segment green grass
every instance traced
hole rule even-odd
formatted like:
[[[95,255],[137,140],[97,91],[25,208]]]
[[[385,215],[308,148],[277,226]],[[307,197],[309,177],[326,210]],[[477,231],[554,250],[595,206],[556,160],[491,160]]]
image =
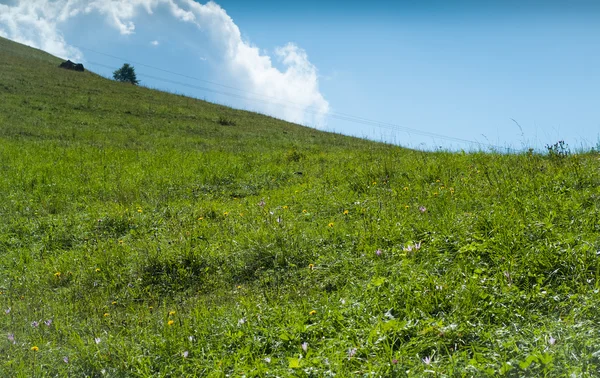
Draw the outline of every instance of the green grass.
[[[393,377],[572,376],[592,377],[600,374],[600,162],[598,154],[521,154],[422,152],[318,131],[260,115],[107,80],[89,72],[79,73],[57,68],[59,59],[0,38],[0,376],[178,377],[373,376]],[[406,250],[420,242],[420,249]]]

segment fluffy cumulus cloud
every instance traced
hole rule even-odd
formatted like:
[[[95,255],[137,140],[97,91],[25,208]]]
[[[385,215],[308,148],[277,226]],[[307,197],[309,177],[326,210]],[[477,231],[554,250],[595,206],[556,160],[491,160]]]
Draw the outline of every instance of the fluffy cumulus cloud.
[[[319,90],[317,68],[309,61],[306,52],[292,43],[276,49],[274,56],[284,67],[280,70],[274,66],[270,56],[261,53],[259,49],[244,40],[238,27],[224,9],[212,1],[204,4],[189,0],[14,0],[4,4],[0,1],[0,36],[39,48],[61,57],[79,60],[84,56],[81,52],[68,44],[61,32],[61,26],[74,17],[94,13],[103,16],[111,26],[123,35],[135,33],[135,18],[141,11],[151,15],[159,6],[166,7],[173,18],[178,22],[195,24],[200,32],[206,33],[226,75],[240,87],[254,94],[261,95],[264,102],[247,104],[252,107],[261,106],[260,110],[290,121],[321,126],[330,107]]]

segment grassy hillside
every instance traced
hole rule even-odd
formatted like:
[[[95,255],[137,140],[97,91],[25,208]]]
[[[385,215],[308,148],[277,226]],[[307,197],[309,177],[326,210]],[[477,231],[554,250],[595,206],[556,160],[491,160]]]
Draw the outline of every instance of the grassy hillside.
[[[600,372],[600,162],[598,154],[509,155],[474,153],[420,152],[317,131],[260,115],[107,80],[96,75],[59,69],[57,58],[0,38],[0,333],[0,376],[220,377],[431,376],[597,376]]]

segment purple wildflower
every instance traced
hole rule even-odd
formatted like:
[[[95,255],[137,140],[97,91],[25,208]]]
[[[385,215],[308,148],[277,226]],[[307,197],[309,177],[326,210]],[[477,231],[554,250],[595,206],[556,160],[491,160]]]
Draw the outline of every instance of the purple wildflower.
[[[382,251],[381,249],[377,249],[375,253],[377,256],[381,256],[382,252]]]
[[[9,335],[8,333],[8,337],[7,335],[9,341],[14,344],[16,343],[15,341],[14,334],[10,333]]]
[[[427,210],[425,206],[421,206],[420,205],[419,210],[421,213],[425,213]]]
[[[69,362],[69,358],[66,356],[64,356],[63,359],[64,363],[68,364]]]
[[[420,241],[414,245],[414,249],[417,250],[419,250],[421,247],[421,241]]]
[[[265,205],[265,203],[264,199],[260,199],[262,200],[257,204],[262,207],[266,206]]]
[[[95,343],[98,344],[101,342],[101,338],[97,337],[95,338],[94,339]]]
[[[303,342],[301,345],[302,350],[305,352],[307,352],[308,347],[308,343],[307,342]]]
[[[426,365],[430,365],[432,361],[432,358],[429,356],[428,356],[424,358],[423,361]]]
[[[551,336],[548,341],[548,342],[550,345],[554,345],[556,343],[556,339]]]
[[[49,319],[45,321],[44,322],[46,326],[50,327],[52,323],[52,319]]]
[[[11,310],[11,308],[9,308],[5,310],[5,314],[8,314],[6,315],[10,314]]]
[[[182,354],[183,358],[187,358],[189,354],[189,353],[188,351],[184,351]]]
[[[393,359],[392,362],[392,364],[396,365],[398,362],[398,360],[397,359]]]
[[[38,327],[39,326],[39,322],[35,321],[34,321],[30,324],[34,327]]]
[[[357,348],[352,348],[348,350],[348,360],[349,360],[356,354],[357,350]]]

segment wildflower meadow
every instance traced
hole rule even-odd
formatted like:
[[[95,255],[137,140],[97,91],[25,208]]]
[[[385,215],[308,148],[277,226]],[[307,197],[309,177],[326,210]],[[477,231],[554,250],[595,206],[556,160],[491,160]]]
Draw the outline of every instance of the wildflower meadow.
[[[107,80],[94,74],[58,69],[59,59],[0,38],[0,377],[494,377],[557,376],[592,377],[600,375],[600,156],[595,150],[556,154],[533,151],[505,155],[495,151],[425,152],[329,133],[193,99]]]

